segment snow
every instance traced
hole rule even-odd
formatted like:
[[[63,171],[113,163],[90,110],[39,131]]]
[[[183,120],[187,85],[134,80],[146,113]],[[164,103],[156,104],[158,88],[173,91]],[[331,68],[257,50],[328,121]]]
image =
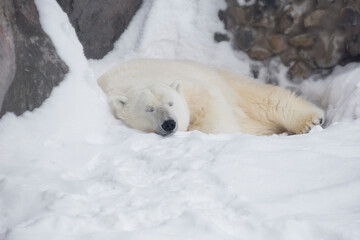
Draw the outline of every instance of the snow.
[[[96,84],[96,78],[113,66],[125,60],[138,57],[181,59],[187,58],[247,75],[253,63],[242,54],[234,52],[228,42],[216,43],[212,40],[214,31],[224,31],[221,22],[217,20],[217,10],[226,6],[220,0],[146,0],[126,31],[117,42],[114,50],[101,60],[88,60],[83,56],[82,48],[67,17],[54,0],[36,0],[42,26],[52,39],[59,54],[71,69],[68,75],[39,109],[16,118],[13,114],[6,114],[0,121],[0,240],[45,239],[183,239],[319,240],[360,240],[360,122],[359,63],[337,68],[332,75],[322,81],[307,81],[298,88],[305,97],[327,109],[326,129],[316,128],[306,135],[289,136],[277,135],[262,137],[240,134],[214,135],[197,132],[181,132],[166,138],[129,129],[112,116],[103,94]]]

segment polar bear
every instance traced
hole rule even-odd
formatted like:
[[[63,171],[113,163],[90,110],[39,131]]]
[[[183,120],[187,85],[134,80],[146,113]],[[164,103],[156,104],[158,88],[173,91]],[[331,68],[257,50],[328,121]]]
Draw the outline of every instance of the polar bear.
[[[232,133],[239,132],[256,135],[267,135],[283,133],[296,134],[307,133],[311,128],[324,122],[324,111],[312,104],[297,96],[288,90],[275,86],[262,84],[234,73],[224,70],[212,68],[196,62],[184,60],[135,59],[121,64],[110,70],[98,79],[98,83],[107,96],[114,115],[130,127],[146,132],[154,132],[163,136],[175,133],[177,131],[189,131],[196,130],[206,133]]]

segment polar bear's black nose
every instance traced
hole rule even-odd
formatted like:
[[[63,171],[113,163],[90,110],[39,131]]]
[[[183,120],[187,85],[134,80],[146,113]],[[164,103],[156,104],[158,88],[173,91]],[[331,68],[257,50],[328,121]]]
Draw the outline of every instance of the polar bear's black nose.
[[[166,132],[170,132],[174,130],[176,126],[176,122],[173,120],[166,120],[166,122],[165,120],[161,126]]]

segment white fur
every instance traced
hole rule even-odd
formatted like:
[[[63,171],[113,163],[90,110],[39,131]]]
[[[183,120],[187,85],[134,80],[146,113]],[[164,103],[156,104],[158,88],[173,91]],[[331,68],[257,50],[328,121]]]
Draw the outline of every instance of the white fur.
[[[266,135],[285,132],[292,134],[304,133],[308,131],[315,125],[321,124],[324,120],[324,114],[322,110],[285,89],[270,85],[259,84],[254,81],[227,71],[211,68],[195,62],[189,61],[157,60],[153,59],[136,59],[119,65],[99,78],[98,83],[107,95],[115,115],[131,127],[148,132],[156,132],[162,120],[160,112],[164,111],[176,120],[180,131],[197,130],[207,133],[227,133],[242,132],[257,135]],[[155,107],[159,114],[150,115],[145,110],[146,105]],[[175,104],[171,107],[167,105],[170,100]]]

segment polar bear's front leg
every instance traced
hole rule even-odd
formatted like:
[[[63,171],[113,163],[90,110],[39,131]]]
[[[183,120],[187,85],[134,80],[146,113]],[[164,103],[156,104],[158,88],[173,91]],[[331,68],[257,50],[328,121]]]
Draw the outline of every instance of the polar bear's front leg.
[[[311,121],[306,121],[305,123],[305,127],[299,128],[302,129],[298,132],[296,133],[307,133],[314,127],[318,125],[322,125],[324,122],[324,111],[313,114]]]

